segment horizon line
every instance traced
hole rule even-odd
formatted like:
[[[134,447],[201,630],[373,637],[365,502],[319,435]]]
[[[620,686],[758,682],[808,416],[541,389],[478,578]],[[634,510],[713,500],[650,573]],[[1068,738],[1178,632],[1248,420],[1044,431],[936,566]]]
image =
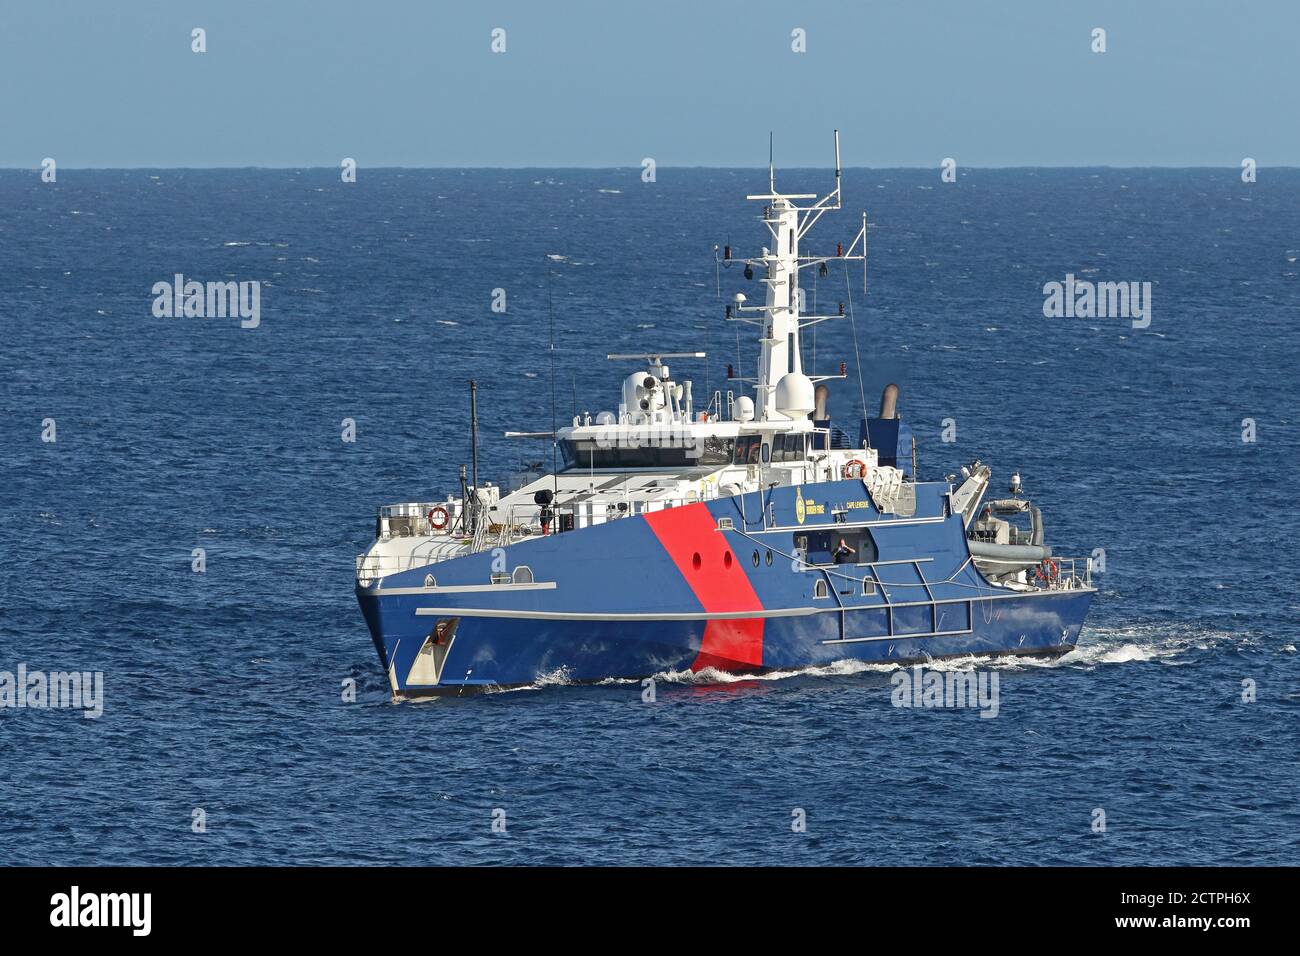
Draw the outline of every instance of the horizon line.
[[[271,171],[310,171],[321,170],[338,171],[341,165],[280,165],[152,166],[140,165],[118,166],[76,166],[59,164],[58,170],[93,171],[235,171],[248,170]],[[1012,170],[1094,170],[1175,170],[1208,169],[1241,170],[1241,164],[1229,165],[1205,164],[1176,165],[1158,164],[1134,165],[1096,164],[1072,165],[1056,164],[1034,165],[979,165],[958,163],[956,168],[989,171]],[[357,164],[357,170],[452,171],[634,171],[642,169],[642,165],[610,166],[533,166],[527,165],[441,166],[371,165]],[[716,170],[723,171],[743,170],[767,171],[767,165],[722,166],[698,164],[656,164],[656,169]],[[842,170],[890,171],[897,170],[934,170],[943,168],[941,164],[930,165],[842,166]],[[833,171],[831,166],[778,166],[776,171]],[[0,172],[42,172],[41,166],[0,166]],[[1300,169],[1299,164],[1257,164],[1256,168],[1288,170]]]

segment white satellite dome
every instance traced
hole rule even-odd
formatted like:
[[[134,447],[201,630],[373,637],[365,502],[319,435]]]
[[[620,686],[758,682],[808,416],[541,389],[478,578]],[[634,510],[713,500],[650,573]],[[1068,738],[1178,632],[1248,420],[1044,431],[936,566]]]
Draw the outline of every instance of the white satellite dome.
[[[776,386],[775,395],[775,407],[778,412],[792,419],[804,418],[815,409],[816,405],[813,384],[807,376],[797,372],[790,372],[781,377]]]
[[[735,399],[734,406],[734,415],[735,419],[741,422],[747,422],[753,420],[754,416],[754,404],[753,399],[747,396],[741,396]]]

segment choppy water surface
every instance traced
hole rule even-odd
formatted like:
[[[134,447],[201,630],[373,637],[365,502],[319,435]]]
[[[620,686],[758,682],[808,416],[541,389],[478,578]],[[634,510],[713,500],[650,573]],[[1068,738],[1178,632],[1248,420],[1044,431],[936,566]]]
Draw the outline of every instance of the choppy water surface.
[[[997,485],[1019,468],[1061,554],[1107,550],[1102,590],[1078,650],[1059,661],[960,661],[999,676],[999,715],[892,707],[890,668],[853,664],[741,679],[715,675],[661,674],[653,704],[637,682],[568,687],[561,674],[533,689],[394,707],[352,596],[353,557],[367,545],[375,505],[445,493],[467,455],[465,379],[478,378],[486,474],[501,476],[547,450],[505,442],[501,431],[550,427],[545,262],[554,275],[560,417],[612,407],[623,368],[603,361],[607,351],[708,349],[716,360],[691,371],[699,390],[719,387],[726,362],[752,370],[753,349],[721,321],[712,246],[758,247],[762,228],[741,195],[761,189],[766,171],[665,170],[649,185],[634,171],[369,171],[346,187],[332,171],[66,171],[50,186],[31,173],[0,172],[0,316],[3,320],[0,670],[102,670],[106,713],[91,721],[72,711],[0,710],[0,861],[69,863],[1296,863],[1300,605],[1293,571],[1300,323],[1300,171],[1274,170],[1251,187],[1227,171],[971,171],[950,187],[922,171],[846,171],[847,212],[815,232],[814,249],[851,237],[857,208],[871,211],[871,295],[852,289],[869,405],[894,380],[919,440],[922,475],[936,478],[977,456],[992,464]],[[1044,320],[1042,285],[1066,277],[1153,282],[1153,323],[1143,331],[1116,320]],[[153,318],[151,286],[180,272],[189,278],[262,281],[261,322]],[[855,365],[849,323],[818,325],[816,371]],[[847,420],[860,412],[856,378],[837,385],[831,412]],[[788,189],[824,189],[828,173],[783,173]],[[848,297],[835,274],[815,290],[822,308]],[[748,287],[736,267],[721,272],[723,296]],[[207,573],[191,573],[193,548],[207,550]],[[495,288],[507,290],[507,313],[489,311]],[[957,443],[940,442],[943,419],[956,420]],[[506,810],[507,833],[491,833],[493,809]],[[340,441],[342,419],[357,422],[357,442]],[[207,833],[191,832],[194,808],[207,812]],[[45,418],[57,422],[57,443],[40,441]],[[357,703],[340,700],[345,679],[358,682]],[[1244,418],[1254,419],[1258,441],[1241,442]],[[791,832],[794,810],[806,811],[807,832]]]

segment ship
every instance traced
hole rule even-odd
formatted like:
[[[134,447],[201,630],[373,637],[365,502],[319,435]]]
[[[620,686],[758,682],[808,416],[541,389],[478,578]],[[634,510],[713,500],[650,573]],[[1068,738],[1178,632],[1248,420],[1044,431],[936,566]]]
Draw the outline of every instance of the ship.
[[[815,252],[806,236],[823,214],[842,209],[839,135],[835,133],[834,189],[826,195],[778,192],[771,161],[766,192],[745,196],[762,205],[768,243],[747,258],[714,248],[716,262],[738,267],[762,290],[761,305],[739,292],[725,305],[725,321],[751,326],[758,340],[755,374],[745,379],[729,367],[725,385],[696,401],[691,380],[672,371],[707,355],[666,351],[607,355],[628,368],[607,411],[577,414],[563,428],[506,434],[549,442],[554,466],[501,485],[478,479],[475,396],[471,386],[472,474],[460,466],[460,486],[443,498],[379,506],[373,543],[355,561],[355,593],[394,700],[566,683],[645,681],[664,675],[748,674],[814,668],[845,661],[909,664],[950,658],[1065,654],[1074,648],[1095,593],[1089,557],[1060,557],[1045,543],[1042,513],[1012,474],[1004,497],[991,497],[992,468],[977,459],[934,481],[918,478],[916,437],[901,417],[899,388],[885,386],[878,409],[842,423],[830,413],[831,381],[848,379],[845,362],[834,375],[805,374],[801,333],[816,322],[846,318],[843,304],[828,315],[806,313],[801,273],[861,268],[865,295],[868,225],[865,212],[854,240]]]

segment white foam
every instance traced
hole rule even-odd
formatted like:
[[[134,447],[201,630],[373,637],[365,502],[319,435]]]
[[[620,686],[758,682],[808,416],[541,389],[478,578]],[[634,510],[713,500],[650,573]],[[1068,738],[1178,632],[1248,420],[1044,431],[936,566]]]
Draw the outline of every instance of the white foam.
[[[799,676],[825,677],[847,676],[865,672],[890,672],[898,667],[897,663],[863,661],[852,659],[845,659],[822,665],[812,665],[805,667],[774,670],[761,673],[740,674],[723,671],[708,666],[698,671],[685,670],[661,672],[653,676],[656,680],[671,683],[702,685],[719,684],[729,684],[748,681],[777,681]]]
[[[572,683],[571,669],[566,666],[562,666],[551,671],[541,675],[536,679],[535,684],[539,687],[561,685],[567,685]]]

